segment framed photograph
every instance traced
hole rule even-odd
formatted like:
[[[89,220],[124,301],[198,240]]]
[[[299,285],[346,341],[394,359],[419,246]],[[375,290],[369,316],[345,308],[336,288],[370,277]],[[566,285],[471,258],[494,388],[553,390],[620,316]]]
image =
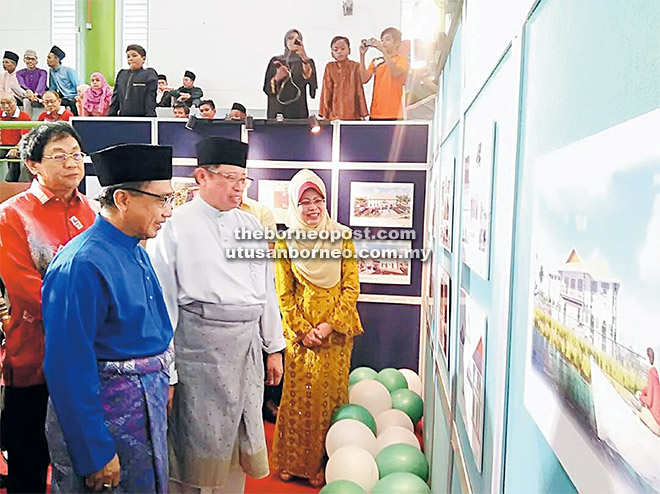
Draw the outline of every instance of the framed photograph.
[[[194,178],[190,177],[172,177],[172,185],[175,192],[176,198],[173,204],[175,208],[184,204],[192,200],[197,194],[199,190],[199,187]]]
[[[653,453],[660,449],[660,430],[658,360],[660,356],[660,264],[657,259],[660,248],[660,147],[652,130],[660,126],[660,110],[656,110],[539,157],[533,167],[536,173],[533,191],[535,203],[532,221],[530,267],[528,341],[525,372],[524,404],[579,492],[656,492],[660,491],[660,456]]]
[[[357,226],[412,228],[413,222],[414,183],[408,183],[353,182],[352,181],[350,196],[350,225]]]
[[[276,223],[281,224],[285,223],[289,203],[288,194],[288,190],[289,180],[259,180],[258,187],[258,201],[268,207],[273,211]]]
[[[453,158],[446,163],[441,164],[440,169],[440,185],[438,206],[440,211],[439,226],[440,230],[439,234],[442,245],[448,252],[452,251],[453,212],[454,204],[454,177],[456,162],[456,158]]]
[[[486,331],[487,319],[484,313],[466,291],[461,288],[460,293],[458,362],[457,383],[457,400],[477,469],[482,472],[484,418],[485,394],[485,383]]]
[[[359,279],[361,283],[404,285],[409,285],[411,281],[411,260],[407,256],[412,250],[412,241],[377,241],[357,240],[355,244],[358,261]]]
[[[463,171],[462,233],[461,242],[464,263],[482,278],[489,279],[489,264],[492,192],[493,184],[494,123],[490,123],[481,129],[467,126],[465,131]]]
[[[437,329],[436,339],[444,357],[444,364],[449,369],[449,334],[451,285],[451,281],[449,273],[441,267],[439,267],[439,289],[437,295],[438,300]]]

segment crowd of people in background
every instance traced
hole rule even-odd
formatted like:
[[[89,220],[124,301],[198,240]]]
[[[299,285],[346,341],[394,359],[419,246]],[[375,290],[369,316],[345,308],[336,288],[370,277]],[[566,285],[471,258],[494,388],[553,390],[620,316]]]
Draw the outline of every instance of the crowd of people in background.
[[[201,118],[216,118],[215,103],[209,99],[204,99],[204,89],[195,85],[197,75],[191,70],[184,70],[181,87],[176,88],[168,84],[167,76],[146,65],[146,51],[141,45],[131,44],[126,49],[128,68],[119,70],[115,78],[115,84],[112,88],[100,72],[91,73],[89,84],[80,84],[75,70],[62,64],[66,53],[56,45],[51,48],[46,58],[49,71],[38,68],[37,52],[29,48],[22,57],[26,67],[18,71],[19,55],[9,50],[4,52],[2,63],[4,71],[0,76],[0,91],[12,93],[19,107],[32,117],[34,107],[43,107],[37,119],[48,121],[68,120],[72,116],[109,116],[156,117],[156,107],[171,107],[175,117],[188,117],[191,108],[199,108]],[[390,26],[382,32],[380,38],[362,39],[359,48],[359,62],[350,59],[351,43],[346,36],[336,36],[331,40],[330,47],[333,60],[326,65],[320,90],[319,117],[329,120],[394,120],[403,118],[402,94],[408,68],[407,56],[400,54],[401,32]],[[319,88],[314,60],[307,54],[301,31],[292,28],[285,35],[284,52],[271,58],[266,68],[263,89],[267,97],[267,118],[301,119],[309,117],[308,96],[314,99]],[[369,109],[362,87],[374,78],[372,102]],[[365,56],[370,47],[381,53],[367,66]],[[246,115],[245,106],[236,102],[228,118],[238,118],[232,113],[236,108]],[[14,115],[3,112],[2,119],[9,119]]]

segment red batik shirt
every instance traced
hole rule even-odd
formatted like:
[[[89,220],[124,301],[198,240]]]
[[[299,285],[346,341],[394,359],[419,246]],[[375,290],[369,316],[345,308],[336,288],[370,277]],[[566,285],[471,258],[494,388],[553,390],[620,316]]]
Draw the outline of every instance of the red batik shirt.
[[[91,201],[77,190],[69,203],[60,199],[47,189],[34,180],[28,190],[0,204],[0,275],[6,286],[11,317],[5,328],[6,338],[6,352],[3,371],[5,385],[21,387],[43,384],[45,380],[42,369],[44,354],[44,334],[41,311],[41,292],[42,278],[50,262],[61,247],[74,237],[92,225],[95,220],[96,210]]]

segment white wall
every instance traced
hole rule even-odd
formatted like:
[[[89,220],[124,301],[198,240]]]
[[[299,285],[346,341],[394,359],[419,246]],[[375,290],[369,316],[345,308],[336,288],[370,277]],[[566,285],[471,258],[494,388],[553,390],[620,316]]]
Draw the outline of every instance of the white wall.
[[[354,0],[354,16],[343,16],[341,0],[156,0],[152,0],[149,15],[149,49],[147,63],[158,71],[167,75],[170,85],[180,86],[184,70],[189,69],[197,74],[196,84],[204,90],[205,96],[214,100],[218,108],[227,109],[235,101],[240,101],[257,117],[265,115],[266,97],[262,90],[266,66],[272,56],[283,52],[283,36],[288,29],[297,28],[302,32],[307,53],[316,63],[320,88],[325,64],[331,60],[329,43],[334,35],[345,35],[350,39],[352,47],[351,58],[359,62],[358,46],[361,38],[378,37],[384,28],[390,26],[399,27],[401,20],[401,0]],[[311,112],[318,110],[320,90],[314,100],[308,99]],[[367,102],[371,101],[371,82],[368,86]],[[367,55],[375,56],[373,48]]]
[[[10,50],[18,54],[20,58],[17,69],[26,68],[22,60],[24,51],[30,47],[38,52],[38,67],[48,70],[46,63],[46,56],[51,47],[51,37],[50,12],[51,4],[50,0],[29,0],[29,10],[26,0],[1,0],[0,5],[2,22],[0,24],[0,56],[6,50]]]

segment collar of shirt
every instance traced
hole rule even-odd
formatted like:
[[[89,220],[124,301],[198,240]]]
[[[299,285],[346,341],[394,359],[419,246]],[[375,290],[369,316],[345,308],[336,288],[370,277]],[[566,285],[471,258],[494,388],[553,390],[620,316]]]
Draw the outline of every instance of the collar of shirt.
[[[55,195],[51,190],[39,183],[38,179],[35,178],[32,182],[29,191],[32,194],[39,200],[41,204],[44,204],[52,199],[58,199]],[[75,189],[73,199],[72,197],[71,203],[74,201],[82,201],[82,195],[78,189]]]
[[[18,118],[20,115],[20,110],[17,106],[14,112],[10,118]],[[7,117],[7,114],[4,110],[2,113],[2,117],[5,118]]]
[[[217,209],[209,204],[199,195],[193,200],[198,200],[201,208],[204,213],[209,216],[213,218],[217,218],[236,209],[236,208],[226,211],[221,211]]]
[[[50,67],[52,68],[49,69],[53,72],[60,72],[64,67],[65,66],[61,65],[57,68]]]
[[[128,235],[124,233],[99,214],[95,222],[96,227],[100,230],[109,241],[117,245],[122,246],[132,251],[139,243],[140,239]]]
[[[61,105],[57,113],[57,114],[61,116],[66,110],[66,107],[62,106]],[[47,111],[48,116],[49,115],[52,115],[52,113]]]

